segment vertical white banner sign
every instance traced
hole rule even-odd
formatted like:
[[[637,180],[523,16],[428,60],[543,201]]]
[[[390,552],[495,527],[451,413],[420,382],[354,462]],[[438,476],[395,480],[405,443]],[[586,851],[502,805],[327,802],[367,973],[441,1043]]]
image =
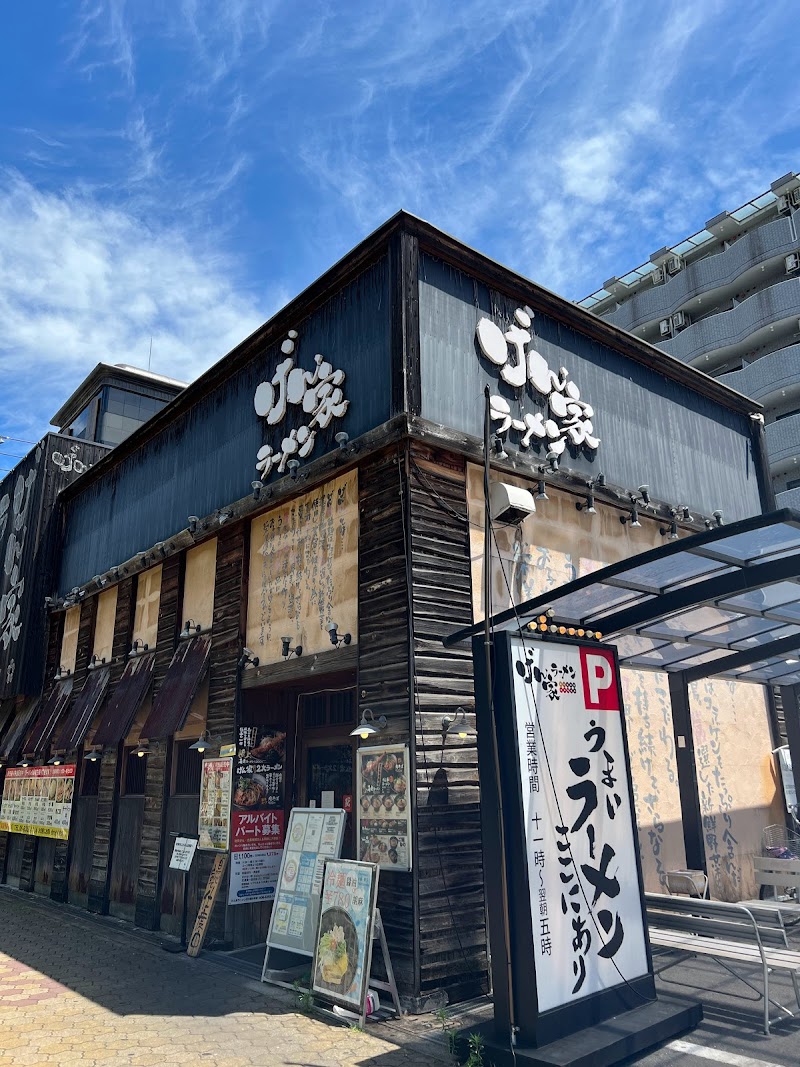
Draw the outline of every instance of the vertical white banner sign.
[[[630,802],[616,666],[612,654],[601,647],[543,643],[531,644],[516,639],[511,642],[518,742],[526,834],[529,885],[539,1009],[540,1013],[648,974],[648,967],[636,857],[635,821]]]

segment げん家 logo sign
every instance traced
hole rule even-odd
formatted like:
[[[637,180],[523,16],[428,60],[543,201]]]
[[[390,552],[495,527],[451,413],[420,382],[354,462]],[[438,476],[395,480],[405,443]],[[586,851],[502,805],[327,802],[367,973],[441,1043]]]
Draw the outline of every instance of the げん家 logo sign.
[[[477,322],[476,340],[482,354],[499,369],[500,378],[513,388],[521,391],[530,385],[547,403],[543,410],[514,413],[508,400],[500,395],[490,396],[490,412],[492,421],[497,423],[496,432],[502,436],[512,429],[520,434],[519,447],[525,449],[540,441],[550,451],[561,456],[568,442],[577,447],[596,450],[601,442],[594,432],[592,406],[582,399],[577,384],[569,378],[568,370],[562,367],[557,373],[551,370],[543,356],[532,346],[532,309],[516,308],[513,321],[505,332],[493,321],[484,317]]]

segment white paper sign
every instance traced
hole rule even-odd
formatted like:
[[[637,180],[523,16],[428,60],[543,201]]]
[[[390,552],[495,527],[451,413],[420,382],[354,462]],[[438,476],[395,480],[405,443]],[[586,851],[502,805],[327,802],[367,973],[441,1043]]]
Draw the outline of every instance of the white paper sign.
[[[189,871],[197,848],[198,842],[196,838],[176,837],[174,844],[173,851],[169,866],[171,870]]]
[[[333,790],[323,790],[321,793],[321,808],[333,808],[335,805],[335,795]]]
[[[648,968],[636,858],[636,842],[623,740],[621,707],[613,655],[599,647],[523,642],[519,638],[511,641],[519,754],[527,844],[528,871],[539,1011],[549,1010],[648,974]]]
[[[283,851],[282,849],[263,849],[254,851],[232,852],[231,857],[228,903],[233,904],[274,900]]]

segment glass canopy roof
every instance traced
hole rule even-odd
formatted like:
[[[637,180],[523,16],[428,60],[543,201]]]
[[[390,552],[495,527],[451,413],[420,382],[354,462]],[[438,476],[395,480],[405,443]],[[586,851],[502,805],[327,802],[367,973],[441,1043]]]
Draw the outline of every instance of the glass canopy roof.
[[[711,676],[782,685],[800,684],[800,513],[787,509],[686,537],[592,573],[494,616],[492,624],[504,628],[535,625],[539,616],[548,613],[548,626],[590,630],[616,646],[622,666],[685,673],[688,681]],[[483,623],[452,634],[445,643],[450,646],[481,631]]]

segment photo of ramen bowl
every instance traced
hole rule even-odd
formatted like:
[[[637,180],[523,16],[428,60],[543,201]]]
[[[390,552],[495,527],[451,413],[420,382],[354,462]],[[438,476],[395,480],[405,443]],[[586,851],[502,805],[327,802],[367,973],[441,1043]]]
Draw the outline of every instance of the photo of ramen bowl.
[[[379,795],[372,798],[372,806],[375,812],[381,811],[382,807],[382,799]]]
[[[316,970],[316,983],[334,993],[345,994],[351,985],[356,972],[359,954],[359,939],[354,923],[346,911],[334,907],[323,912],[320,921],[320,933],[317,947]]]

